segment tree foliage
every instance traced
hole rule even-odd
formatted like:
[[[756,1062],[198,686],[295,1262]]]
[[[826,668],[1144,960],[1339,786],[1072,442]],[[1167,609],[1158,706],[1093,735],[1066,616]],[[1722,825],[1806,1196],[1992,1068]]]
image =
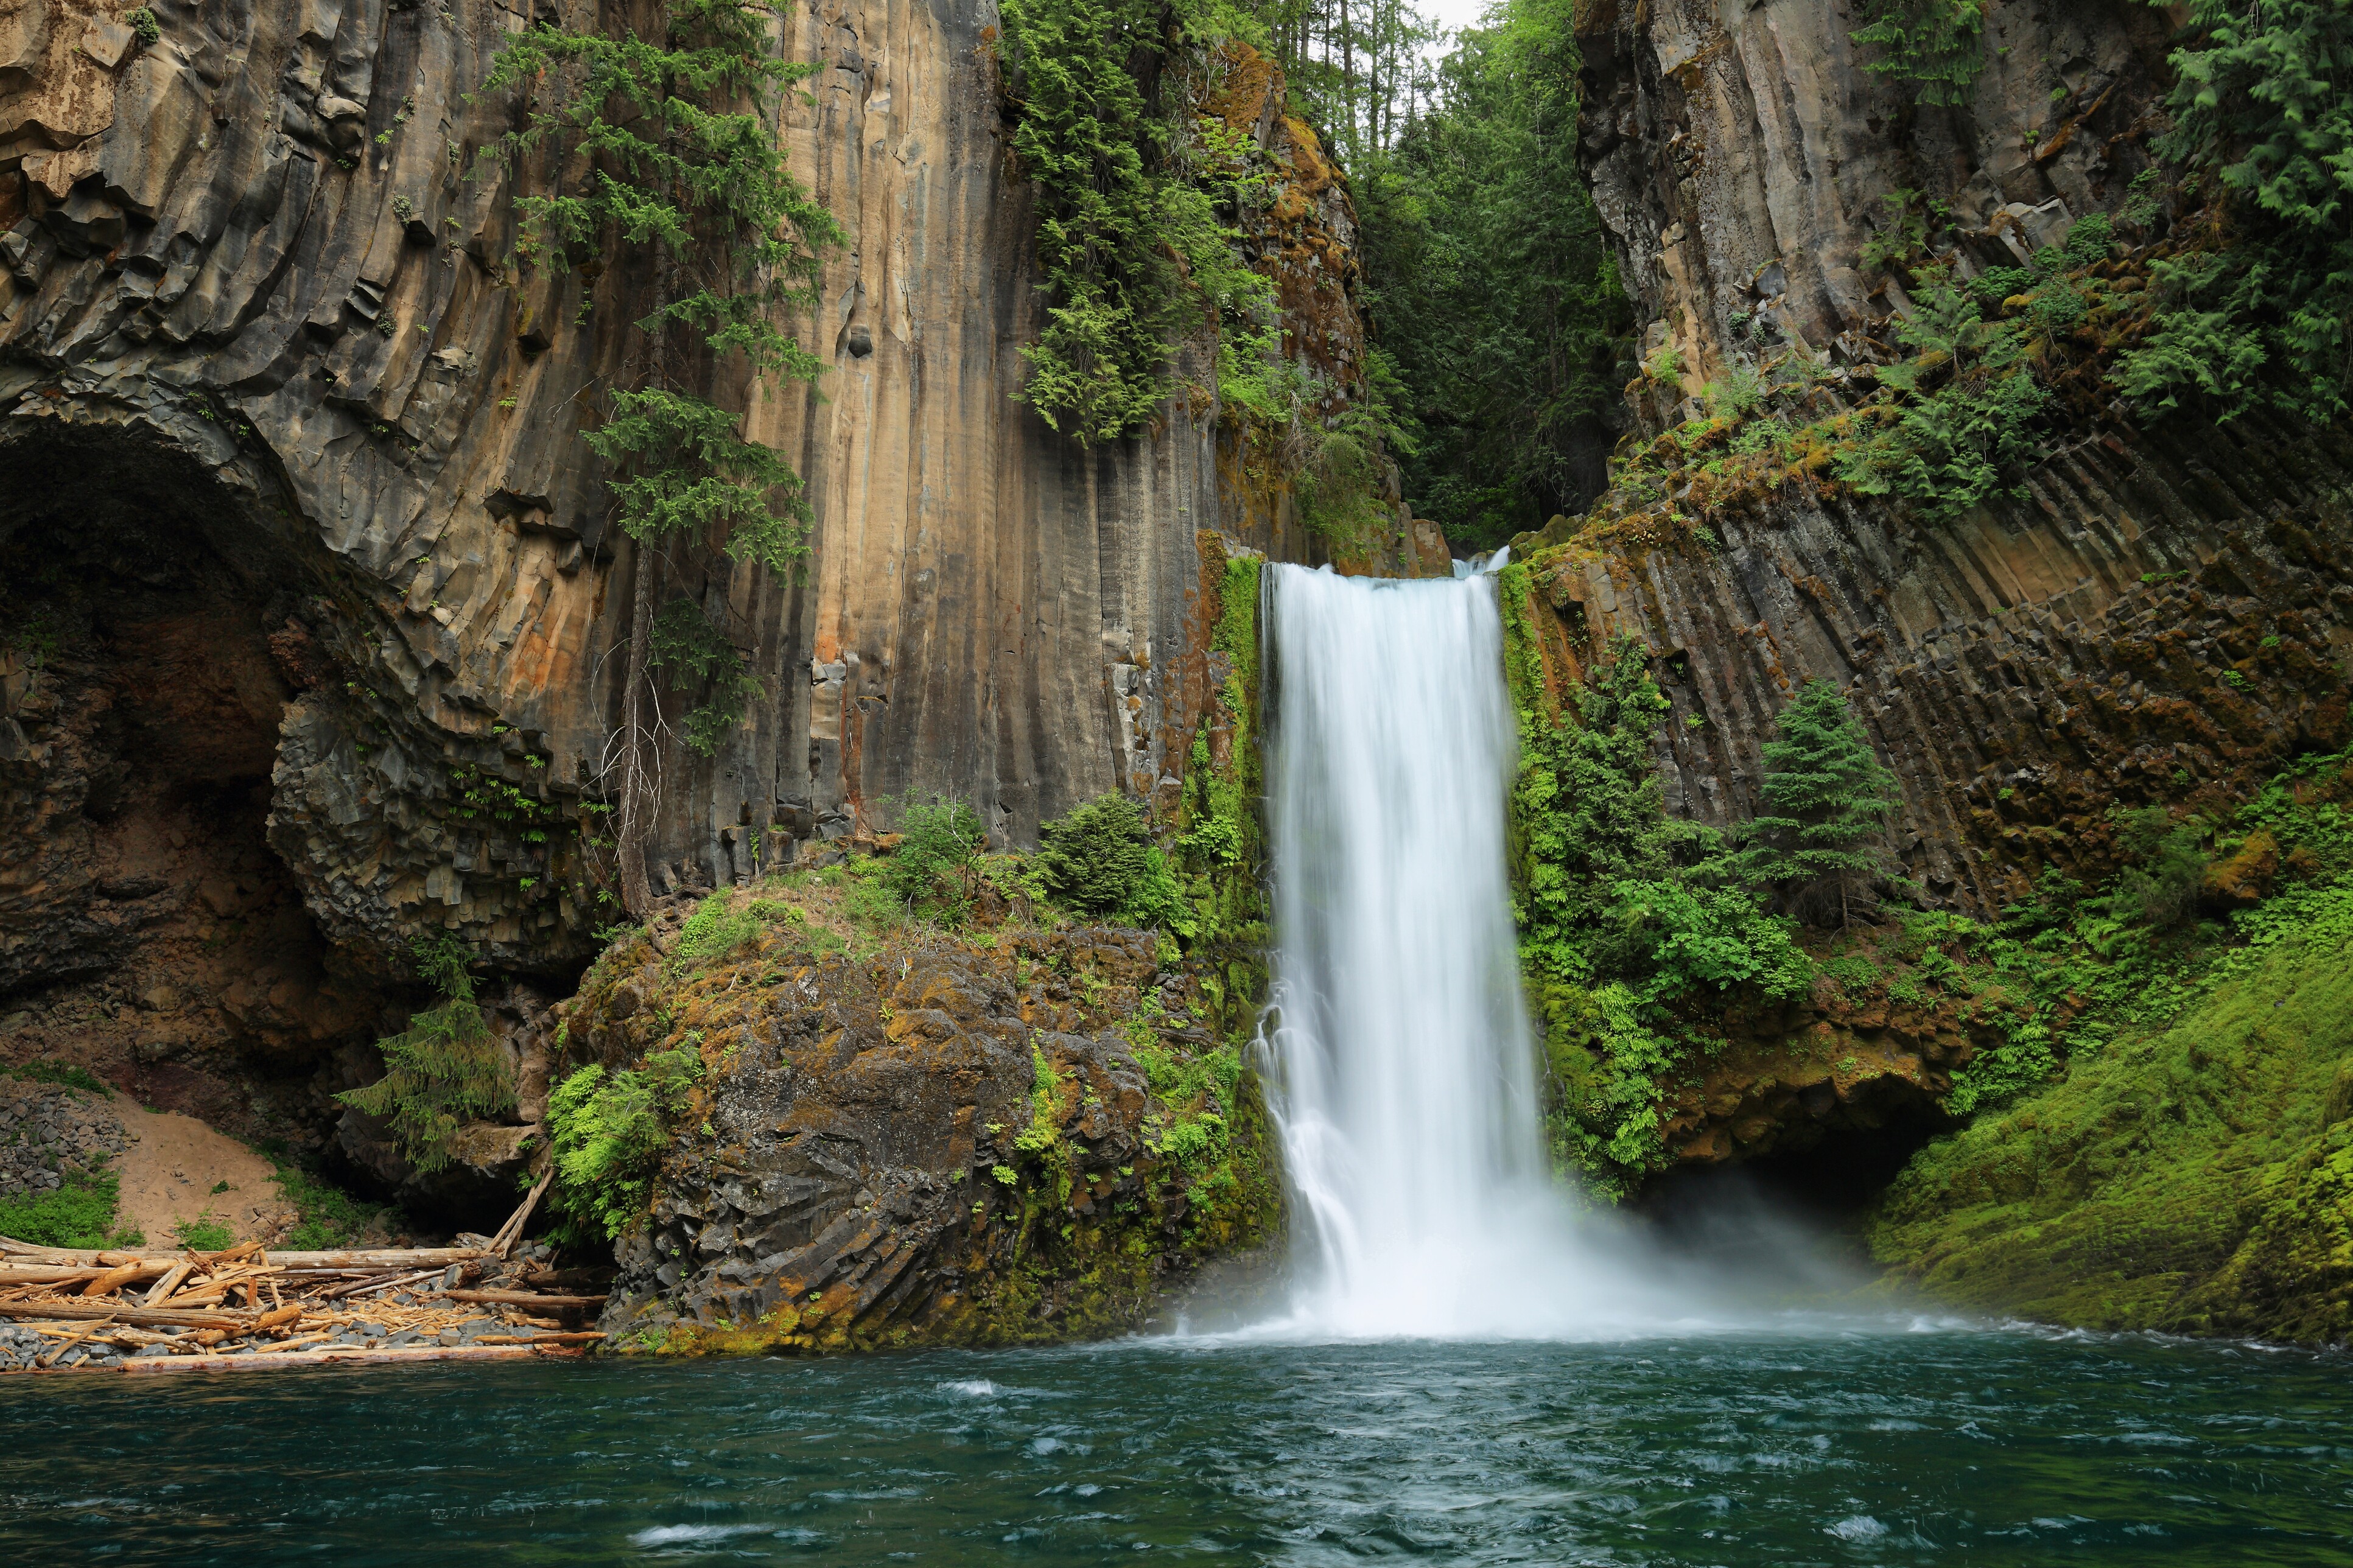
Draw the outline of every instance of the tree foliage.
[[[1507,0],[1438,63],[1427,103],[1403,123],[1391,146],[1364,158],[1356,182],[1365,262],[1377,328],[1405,386],[1398,401],[1417,440],[1404,473],[1412,504],[1467,547],[1488,548],[1561,510],[1577,510],[1600,484],[1600,458],[1618,414],[1629,310],[1577,161],[1578,68],[1572,0]]]
[[[1829,889],[1842,920],[1858,888],[1867,897],[1871,879],[1884,873],[1888,859],[1881,841],[1896,797],[1894,777],[1878,759],[1868,735],[1835,682],[1817,678],[1804,683],[1777,720],[1774,737],[1764,744],[1760,791],[1769,810],[1744,826],[1744,848],[1729,858],[1730,870],[1741,880],[1789,897]]]
[[[610,1072],[595,1063],[571,1073],[550,1095],[547,1123],[558,1182],[556,1205],[572,1219],[607,1239],[619,1237],[645,1215],[660,1155],[668,1142],[667,1124],[684,1113],[691,1089],[703,1077],[702,1060],[691,1045],[649,1053],[638,1066]]]
[[[696,364],[733,359],[761,383],[814,378],[824,366],[776,322],[783,311],[813,305],[819,255],[843,238],[839,225],[788,169],[774,121],[785,91],[820,67],[776,58],[767,32],[776,9],[759,0],[667,0],[660,32],[575,32],[543,23],[520,33],[499,56],[481,92],[520,91],[522,124],[484,152],[513,170],[552,169],[554,187],[518,194],[516,265],[563,269],[650,252],[658,279],[654,310],[635,324],[650,338],[638,385],[617,390],[585,443],[612,468],[607,482],[620,528],[641,546],[703,545],[781,571],[803,552],[809,515],[797,476],[779,452],[743,435],[741,417],[689,386],[707,377]],[[688,717],[687,743],[708,755],[741,718],[746,695],[740,669],[721,671],[712,698]]]
[[[1119,919],[1136,926],[1162,926],[1177,934],[1189,934],[1190,920],[1163,851],[1154,845],[1147,823],[1132,800],[1113,792],[1040,826],[1040,848],[1035,861],[1051,898],[1080,913]]]
[[[2208,247],[2154,265],[2163,303],[2155,331],[2124,359],[2119,378],[2125,390],[2164,409],[2195,397],[2226,418],[2259,405],[2277,406],[2322,423],[2344,414],[2353,395],[2353,5],[2342,0],[2195,0],[2190,8],[2191,40],[2171,57],[2178,78],[2167,102],[2175,123],[2152,144],[2157,153],[2219,184],[2226,197],[2225,220]]]
[[[1850,35],[1855,43],[1874,47],[1876,56],[1862,66],[1867,72],[1890,77],[1905,85],[1920,102],[1938,107],[1968,103],[1985,63],[1983,39],[1983,0],[1865,0],[1860,13],[1867,22]]]
[[[430,1174],[451,1163],[453,1138],[465,1122],[511,1110],[516,1103],[512,1061],[491,1033],[474,996],[466,952],[453,937],[417,940],[412,953],[420,978],[442,994],[442,1002],[413,1015],[407,1028],[377,1043],[385,1065],[385,1076],[374,1084],[339,1093],[337,1100],[367,1115],[386,1119],[398,1151],[419,1173]]]

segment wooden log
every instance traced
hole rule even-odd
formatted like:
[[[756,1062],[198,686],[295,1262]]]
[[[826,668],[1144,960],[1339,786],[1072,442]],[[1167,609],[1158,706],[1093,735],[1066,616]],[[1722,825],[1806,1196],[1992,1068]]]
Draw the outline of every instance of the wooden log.
[[[603,1342],[607,1336],[600,1332],[591,1331],[549,1331],[525,1335],[482,1335],[473,1342],[483,1344],[563,1344],[573,1345]]]
[[[445,1271],[445,1267],[432,1268],[388,1278],[379,1275],[362,1282],[322,1292],[324,1299],[339,1299],[378,1290],[387,1290],[422,1282]]]
[[[250,1332],[263,1332],[283,1325],[297,1322],[303,1314],[303,1308],[298,1304],[280,1307],[262,1314],[251,1322]]]
[[[142,1260],[135,1260],[120,1265],[96,1277],[81,1288],[80,1294],[86,1297],[100,1297],[109,1295],[141,1278],[146,1266]]]
[[[272,1266],[290,1269],[351,1268],[397,1271],[445,1267],[489,1255],[480,1247],[437,1247],[270,1252],[268,1259]],[[43,1264],[100,1268],[114,1266],[100,1262],[102,1257],[170,1262],[192,1256],[180,1248],[146,1248],[134,1251],[59,1248],[41,1247],[0,1237],[0,1253],[13,1265]]]
[[[30,1283],[69,1288],[101,1278],[113,1271],[99,1266],[33,1264],[0,1265],[0,1288]],[[169,1265],[162,1259],[132,1265],[141,1272],[129,1278],[153,1278],[167,1271]]]
[[[521,1205],[491,1239],[491,1250],[501,1258],[509,1257],[533,1209],[552,1181],[555,1170],[552,1163],[550,1168],[531,1189]]]
[[[180,1285],[195,1266],[193,1260],[185,1258],[171,1267],[155,1286],[151,1289],[145,1300],[145,1305],[151,1308],[160,1307]]]
[[[130,1325],[204,1328],[239,1328],[247,1321],[227,1313],[50,1300],[0,1301],[0,1316],[19,1320],[59,1321],[113,1319]]]
[[[459,1360],[578,1359],[582,1352],[569,1347],[518,1344],[488,1346],[424,1347],[371,1351],[351,1348],[297,1351],[283,1354],[138,1357],[123,1361],[121,1370],[134,1373],[187,1371],[220,1372],[250,1369],[274,1369],[298,1365],[393,1363]]]
[[[544,1295],[523,1291],[495,1289],[451,1289],[431,1293],[448,1300],[559,1310],[600,1307],[608,1300],[607,1295]]]

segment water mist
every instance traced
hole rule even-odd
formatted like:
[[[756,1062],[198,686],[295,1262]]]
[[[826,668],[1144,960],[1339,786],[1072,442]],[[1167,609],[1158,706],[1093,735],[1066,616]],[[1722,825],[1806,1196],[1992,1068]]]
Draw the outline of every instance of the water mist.
[[[1625,1227],[1579,1207],[1547,1174],[1539,1110],[1537,1048],[1519,983],[1506,869],[1506,801],[1517,731],[1502,677],[1502,635],[1493,575],[1431,581],[1350,579],[1293,566],[1270,567],[1271,715],[1268,760],[1276,945],[1268,1039],[1271,1092],[1293,1198],[1293,1284],[1289,1312],[1260,1331],[1314,1337],[1590,1337],[1695,1326],[1722,1294],[1650,1254]]]

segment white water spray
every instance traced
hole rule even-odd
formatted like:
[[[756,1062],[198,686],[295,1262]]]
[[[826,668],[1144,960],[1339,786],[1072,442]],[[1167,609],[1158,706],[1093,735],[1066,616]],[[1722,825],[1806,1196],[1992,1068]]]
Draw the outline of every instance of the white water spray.
[[[1506,878],[1505,810],[1517,733],[1502,678],[1502,637],[1493,575],[1421,582],[1350,579],[1293,566],[1271,567],[1271,715],[1269,762],[1276,936],[1271,1090],[1293,1201],[1293,1285],[1290,1313],[1259,1331],[1314,1337],[1590,1337],[1695,1326],[1707,1296],[1617,1226],[1578,1210],[1547,1177],[1538,1108],[1536,1047],[1519,983]]]

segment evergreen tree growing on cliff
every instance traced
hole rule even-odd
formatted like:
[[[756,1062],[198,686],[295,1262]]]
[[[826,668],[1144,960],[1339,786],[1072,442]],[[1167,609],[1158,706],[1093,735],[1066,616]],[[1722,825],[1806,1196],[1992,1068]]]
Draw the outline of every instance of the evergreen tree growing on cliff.
[[[1859,887],[1867,897],[1870,881],[1889,868],[1881,837],[1896,797],[1893,776],[1880,762],[1859,719],[1833,681],[1817,679],[1805,682],[1777,721],[1775,737],[1762,747],[1765,768],[1761,792],[1772,815],[1758,816],[1741,831],[1744,847],[1730,858],[1729,869],[1742,881],[1799,901],[1835,895],[1841,925],[1846,924]]]
[[[659,33],[575,33],[543,24],[520,35],[501,56],[481,91],[522,89],[522,125],[484,153],[518,171],[530,164],[554,172],[554,188],[516,195],[518,265],[562,269],[591,259],[611,263],[626,247],[651,247],[655,308],[634,324],[647,338],[628,388],[612,393],[600,425],[583,438],[606,464],[617,522],[635,543],[630,644],[623,693],[619,847],[624,902],[637,915],[651,903],[642,845],[658,779],[659,743],[646,710],[649,665],[692,645],[726,653],[698,667],[714,695],[688,720],[686,743],[710,755],[757,688],[722,627],[699,637],[653,615],[655,578],[674,546],[712,548],[782,573],[804,552],[808,512],[797,475],[779,451],[744,435],[741,416],[696,392],[723,360],[744,365],[757,383],[814,379],[825,366],[775,323],[778,311],[814,305],[818,255],[841,240],[840,227],[787,169],[775,121],[784,92],[820,67],[776,58],[767,31],[777,11],[754,0],[669,0]]]

